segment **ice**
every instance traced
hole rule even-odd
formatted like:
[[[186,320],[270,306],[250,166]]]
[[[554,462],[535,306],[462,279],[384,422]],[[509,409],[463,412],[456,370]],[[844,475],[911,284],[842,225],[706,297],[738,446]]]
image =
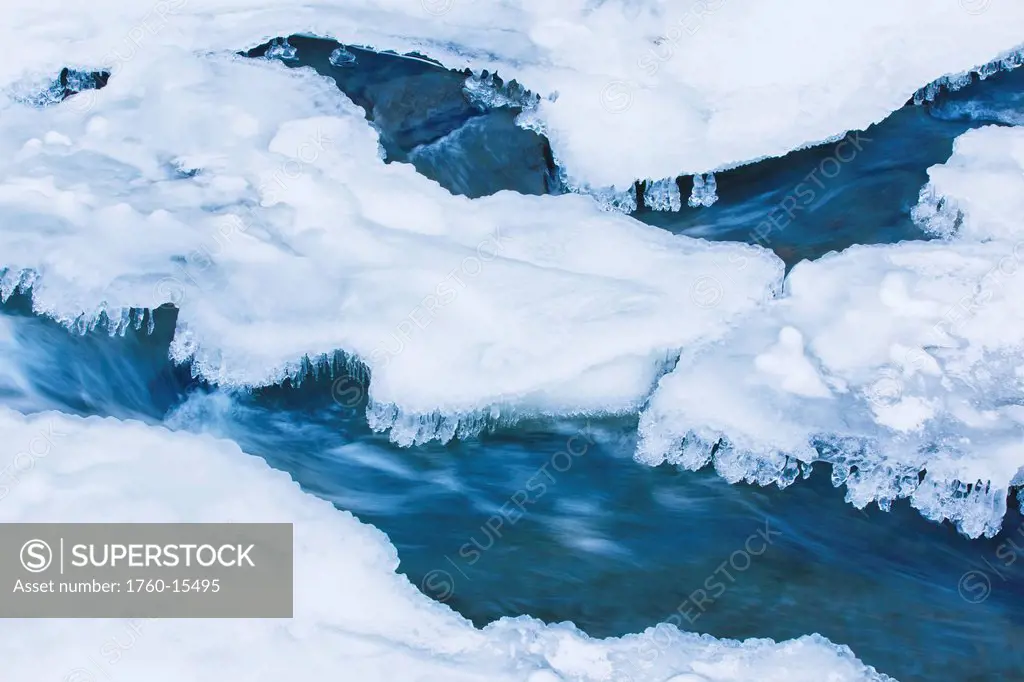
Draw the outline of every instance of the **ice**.
[[[566,182],[565,178],[563,173],[560,179],[560,184],[573,192],[589,196],[595,200],[603,209],[610,211],[616,211],[628,214],[636,211],[638,207],[638,192],[636,186],[620,191],[613,187],[596,188],[587,186],[574,186]]]
[[[876,498],[883,507],[896,498],[916,495],[911,501],[932,519],[950,518],[968,535],[993,535],[1001,524],[1008,487],[1024,461],[1022,434],[1024,379],[1017,360],[1024,349],[1024,278],[1013,244],[906,243],[890,246],[855,247],[817,261],[799,263],[787,278],[785,294],[762,315],[751,316],[724,342],[698,353],[685,353],[673,373],[663,379],[642,416],[638,457],[647,462],[674,461],[697,469],[710,459],[710,447],[722,439],[714,465],[727,479],[785,483],[793,480],[795,463],[822,459],[857,469],[845,483],[858,507]],[[986,493],[975,492],[977,506],[953,504],[967,485],[980,484]],[[925,472],[925,488],[918,488],[918,473]]]
[[[87,91],[104,87],[110,75],[107,71],[92,72],[63,68],[57,77],[52,79],[28,78],[13,85],[9,91],[10,96],[17,101],[40,107],[55,105],[67,99],[73,95]]]
[[[926,108],[930,116],[943,120],[975,122],[979,124],[992,123],[1000,123],[1006,125],[1024,125],[1024,71],[1018,68],[1014,72],[1000,76],[997,83],[979,84],[962,92],[944,94]],[[1024,53],[1020,53],[1020,60],[1024,60]]]
[[[451,195],[408,165],[381,161],[376,134],[356,107],[327,79],[271,61],[168,50],[126,63],[87,109],[59,106],[39,110],[11,104],[0,121],[0,259],[2,292],[31,284],[35,309],[79,331],[107,324],[121,330],[143,311],[169,302],[180,309],[172,356],[212,382],[233,388],[275,384],[341,352],[370,369],[371,422],[404,444],[466,432],[526,415],[635,412],[681,347],[696,348],[726,333],[739,317],[757,308],[781,281],[782,263],[764,248],[679,237],[600,208],[586,196],[526,196],[507,191],[476,200]],[[48,143],[52,132],[68,143]]]
[[[523,109],[535,107],[539,99],[535,94],[526,89],[515,80],[505,84],[497,75],[484,71],[479,74],[474,74],[467,78],[464,88],[467,98],[483,108],[489,109],[507,107],[515,107]]]
[[[298,59],[298,52],[296,48],[289,44],[288,40],[286,39],[277,39],[273,40],[267,49],[265,55],[265,59],[279,59],[289,61]]]
[[[701,174],[697,174],[693,176],[693,184],[691,194],[688,200],[689,207],[709,207],[715,203],[718,199],[717,194],[717,182],[713,173],[705,175]]]
[[[1024,6],[1019,3],[903,0],[851,0],[823,3],[816,0],[612,0],[607,2],[519,0],[491,4],[461,0],[265,0],[257,5],[245,0],[167,1],[154,4],[112,0],[68,4],[62,0],[8,0],[0,11],[3,44],[18,45],[18,57],[0,64],[0,88],[30,74],[52,74],[71,63],[118,69],[140,56],[170,44],[201,53],[251,47],[277,36],[305,33],[334,38],[342,43],[424,54],[453,68],[500,73],[506,80],[514,78],[542,97],[530,124],[541,126],[551,141],[555,158],[568,173],[572,186],[627,190],[634,181],[711,172],[829,140],[878,121],[904,104],[919,89],[946,76],[978,70],[1018,48],[1024,34]]]
[[[568,623],[547,625],[528,617],[506,618],[479,629],[443,604],[428,599],[397,572],[398,558],[386,535],[326,502],[302,492],[288,476],[241,452],[234,442],[172,431],[135,422],[44,413],[27,418],[3,407],[0,411],[0,465],[4,478],[0,521],[9,522],[283,522],[294,523],[294,619],[229,620],[134,619],[130,620],[32,619],[4,622],[0,648],[6,680],[85,680],[104,679],[199,682],[345,679],[369,682],[402,680],[576,682],[699,680],[709,682],[881,682],[891,679],[861,664],[848,649],[815,635],[776,644],[766,639],[738,642],[685,633],[669,623],[618,639],[594,640]],[[438,568],[433,577],[457,591],[458,579]]]
[[[948,237],[956,235],[972,240],[1017,239],[1024,235],[1024,129],[990,126],[965,133],[955,141],[952,157],[947,163],[929,168],[929,182],[922,191],[921,200],[913,214],[916,221],[924,228],[940,236]]]
[[[677,211],[681,210],[682,200],[678,185],[675,178],[653,181],[647,181],[644,190],[644,205],[648,210],[661,211]]]
[[[356,56],[343,46],[333,50],[329,58],[330,63],[337,67],[353,67],[357,60]]]
[[[951,160],[929,170],[930,181],[914,214],[923,226],[948,240],[856,247],[797,265],[786,279],[783,296],[767,305],[765,313],[748,316],[724,342],[684,354],[673,372],[662,379],[642,417],[638,458],[652,464],[667,460],[695,470],[711,461],[727,480],[788,484],[818,458],[834,464],[833,482],[847,485],[849,500],[861,507],[874,500],[885,509],[896,499],[906,498],[930,520],[950,519],[966,536],[995,535],[1002,523],[1009,487],[1019,483],[1024,457],[1024,375],[1019,362],[1024,349],[1024,247],[1019,239],[1024,232],[1024,129],[986,127],[958,137]]]
[[[915,92],[912,98],[913,103],[917,105],[934,102],[941,92],[957,92],[978,79],[983,80],[1000,71],[1008,71],[1016,69],[1024,62],[1024,50],[1014,49],[987,63],[957,74],[949,74],[930,83]]]
[[[471,432],[526,415],[635,412],[682,349],[679,367],[662,381],[643,417],[642,457],[712,459],[730,480],[791,481],[817,456],[849,466],[846,486],[855,502],[911,495],[922,512],[955,520],[967,534],[992,533],[1017,465],[1019,309],[1007,290],[1021,284],[1001,266],[1018,253],[1001,241],[861,248],[795,268],[783,299],[763,304],[780,283],[781,263],[763,249],[677,238],[597,208],[585,197],[525,197],[506,192],[475,201],[452,196],[402,164],[383,165],[378,140],[357,109],[323,79],[267,60],[244,64],[229,52],[304,31],[350,44],[419,52],[455,68],[502,73],[541,95],[519,124],[547,133],[567,186],[590,191],[610,207],[636,208],[635,179],[700,175],[707,203],[709,172],[828,139],[886,116],[921,86],[1009,55],[1021,40],[1024,8],[1008,3],[985,5],[879,0],[856,3],[857,22],[846,21],[852,4],[801,1],[703,3],[681,8],[667,2],[437,3],[403,0],[245,4],[239,0],[147,5],[111,0],[74,5],[42,0],[4,4],[0,28],[20,58],[1,62],[0,171],[0,293],[31,286],[37,309],[80,331],[101,324],[118,332],[164,302],[181,307],[173,356],[217,384],[244,387],[278,382],[343,353],[372,371],[369,418],[403,444]],[[23,106],[20,85],[51,77],[69,63],[82,72],[111,70],[109,85],[41,110]],[[967,228],[992,235],[1013,225],[988,218],[949,189],[950,200],[933,208],[951,234]],[[931,332],[966,300],[969,318],[936,342]]]

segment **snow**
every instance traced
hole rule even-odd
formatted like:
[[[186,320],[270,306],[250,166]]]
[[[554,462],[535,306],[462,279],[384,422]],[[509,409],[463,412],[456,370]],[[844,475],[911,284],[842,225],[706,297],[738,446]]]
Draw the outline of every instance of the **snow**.
[[[171,355],[211,381],[230,388],[269,385],[302,373],[302,358],[330,361],[337,350],[371,369],[371,423],[406,444],[468,431],[521,414],[633,413],[682,346],[696,347],[726,333],[737,317],[756,308],[781,282],[782,263],[765,248],[682,238],[604,210],[583,196],[525,196],[508,191],[477,200],[452,195],[405,164],[384,164],[375,134],[359,110],[327,80],[306,69],[290,70],[276,62],[223,55],[199,56],[170,48],[124,65],[104,90],[83,92],[60,105],[39,110],[11,103],[0,121],[0,266],[0,293],[31,283],[35,309],[82,331],[110,317],[112,332],[143,322],[141,311],[171,302],[181,309]]]
[[[0,11],[2,43],[16,47],[16,57],[0,63],[0,88],[30,76],[53,75],[65,64],[119,69],[170,44],[199,52],[239,49],[292,33],[311,33],[349,44],[424,53],[453,68],[497,71],[507,80],[514,78],[543,98],[522,124],[543,128],[572,186],[598,191],[613,186],[625,192],[635,180],[671,178],[722,169],[832,139],[880,120],[933,81],[982,67],[1020,46],[1024,32],[1024,7],[1020,3],[953,0],[865,0],[823,3],[816,0],[607,0],[603,2],[528,0],[486,3],[469,0],[263,0],[259,3],[236,0],[160,0],[154,4],[120,0],[70,4],[60,0],[10,0]]]
[[[723,435],[714,463],[730,480],[791,481],[825,451],[856,505],[908,496],[929,518],[950,518],[968,535],[993,534],[1004,511],[1004,493],[1019,468],[1019,381],[1012,359],[1020,352],[1018,248],[1012,241],[1019,158],[981,137],[964,137],[952,162],[934,171],[915,217],[956,242],[857,248],[794,269],[782,300],[766,301],[781,285],[781,262],[762,248],[681,238],[601,210],[585,197],[529,197],[507,192],[477,200],[454,197],[402,164],[385,165],[364,115],[323,78],[264,60],[246,62],[230,52],[298,31],[336,38],[345,44],[419,51],[452,66],[497,71],[542,96],[520,123],[547,133],[569,186],[591,190],[606,206],[635,206],[634,180],[646,177],[645,200],[672,209],[683,200],[670,178],[687,173],[704,182],[698,203],[713,201],[710,172],[833,138],[881,119],[929,83],[961,83],[963,73],[1012,55],[1024,34],[1024,7],[1008,3],[865,0],[854,5],[800,0],[699,2],[687,7],[656,1],[474,3],[451,0],[264,1],[256,7],[237,0],[66,3],[41,0],[4,4],[0,32],[18,56],[0,63],[0,204],[0,296],[31,285],[37,310],[80,330],[110,320],[113,332],[144,321],[142,311],[169,302],[182,309],[172,353],[212,382],[239,388],[276,383],[341,353],[371,369],[369,422],[403,444],[448,438],[526,415],[636,412],[682,350],[679,366],[659,384],[643,416],[640,458],[700,465]],[[41,110],[19,102],[65,67],[111,70],[110,84]]]
[[[1024,136],[1019,128],[989,126],[963,134],[955,141],[953,153],[948,163],[929,168],[929,182],[922,191],[921,200],[915,211],[915,219],[934,234],[946,237],[957,235],[974,240],[1014,240],[1024,236]]]
[[[426,598],[398,572],[396,551],[383,533],[301,490],[288,476],[241,452],[234,443],[115,419],[79,418],[46,412],[28,418],[4,408],[0,410],[0,468],[4,473],[1,522],[285,522],[294,524],[294,618],[289,620],[149,619],[116,620],[32,619],[4,622],[0,648],[6,679],[84,682],[97,679],[201,682],[353,679],[363,682],[406,680],[565,682],[696,680],[703,682],[878,682],[890,679],[860,664],[848,649],[813,635],[777,644],[769,640],[730,641],[683,633],[668,623],[619,639],[593,640],[569,624],[546,625],[530,617],[506,618],[479,629],[442,604]]]
[[[1024,129],[989,127],[966,133],[956,141],[951,160],[929,170],[930,181],[914,214],[923,226],[948,240],[856,247],[797,265],[786,279],[783,295],[739,325],[729,337],[716,345],[684,354],[673,372],[661,380],[642,416],[638,459],[654,464],[668,460],[696,470],[712,460],[711,446],[725,439],[713,457],[716,469],[730,481],[789,484],[817,458],[833,463],[835,484],[846,483],[849,499],[860,508],[873,500],[887,508],[894,499],[909,497],[912,504],[933,520],[950,519],[967,536],[994,535],[1002,524],[1009,486],[1020,482],[1024,456],[1024,379],[1019,360],[1024,349],[1024,249],[1021,199],[1024,182]]]

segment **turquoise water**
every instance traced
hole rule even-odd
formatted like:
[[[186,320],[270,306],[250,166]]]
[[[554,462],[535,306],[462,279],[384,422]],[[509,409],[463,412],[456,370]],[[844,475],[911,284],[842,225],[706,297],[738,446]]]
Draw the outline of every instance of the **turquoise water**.
[[[213,389],[166,360],[176,311],[159,309],[153,334],[75,336],[35,316],[24,295],[13,298],[2,311],[15,321],[15,348],[4,355],[29,378],[27,386],[0,378],[0,400],[25,411],[49,409],[132,418],[230,437],[296,479],[303,487],[385,531],[399,550],[401,568],[420,589],[481,625],[502,616],[529,614],[550,622],[570,620],[594,636],[621,635],[667,621],[716,637],[785,639],[816,631],[851,647],[862,660],[901,681],[979,682],[1024,680],[1024,519],[1014,501],[999,538],[970,541],[899,503],[890,513],[854,509],[831,484],[827,466],[785,490],[728,484],[712,471],[684,472],[669,466],[650,468],[632,461],[636,420],[537,421],[452,444],[399,449],[366,425],[364,378],[345,375],[232,396]],[[718,175],[719,202],[709,209],[664,213],[640,211],[636,217],[674,232],[714,239],[760,241],[791,263],[853,244],[925,238],[908,219],[929,165],[946,160],[956,135],[986,122],[1015,123],[1024,83],[1020,73],[1000,75],[930,106],[908,106],[863,134],[855,155],[832,144]],[[380,130],[389,161],[413,161],[421,172],[470,197],[508,188],[538,194],[560,191],[549,147],[543,137],[514,127],[515,109],[493,109],[470,102],[461,94],[464,76],[421,61],[350,48],[355,63],[336,67],[328,60],[337,43],[293,38],[300,60],[335,78]],[[797,189],[814,169],[838,169],[798,211],[789,201],[806,201]],[[766,233],[757,227],[787,204],[793,213]]]

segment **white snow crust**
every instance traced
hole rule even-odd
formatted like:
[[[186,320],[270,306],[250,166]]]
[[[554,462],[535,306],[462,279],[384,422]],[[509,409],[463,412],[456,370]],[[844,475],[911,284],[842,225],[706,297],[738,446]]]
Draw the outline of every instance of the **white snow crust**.
[[[141,310],[172,302],[181,310],[171,354],[211,381],[228,387],[269,385],[302,373],[302,358],[330,361],[335,350],[362,361],[372,373],[370,422],[404,444],[442,438],[522,414],[634,412],[679,348],[697,346],[726,332],[737,316],[755,309],[781,282],[782,264],[765,248],[678,237],[601,208],[582,196],[533,197],[505,191],[476,201],[452,195],[405,164],[386,164],[380,159],[377,138],[361,112],[325,78],[273,62],[169,50],[127,64],[104,90],[86,92],[44,110],[11,103],[0,118],[0,252],[0,296],[31,284],[36,309],[82,331],[110,319],[111,334],[142,323]]]
[[[662,179],[726,168],[832,139],[880,120],[933,81],[981,68],[1024,43],[1024,4],[986,0],[683,0],[563,0],[509,0],[498,4],[476,0],[211,0],[159,0],[155,3],[117,0],[68,3],[63,0],[7,0],[0,11],[0,37],[16,52],[0,66],[0,86],[57,72],[63,65],[119,68],[168,44],[202,52],[245,48],[288,33],[308,33],[381,49],[417,50],[451,67],[496,70],[507,79],[515,77],[544,99],[521,123],[544,129],[571,185],[595,191],[613,186],[624,192],[637,179]]]
[[[955,74],[1012,65],[1024,32],[1024,5],[1006,2],[895,0],[823,3],[810,0],[572,1],[372,0],[243,3],[239,0],[77,3],[13,0],[0,7],[0,34],[16,55],[0,63],[0,268],[0,297],[31,284],[38,310],[79,329],[112,320],[112,332],[143,321],[141,310],[171,302],[182,309],[172,355],[212,381],[232,387],[273,384],[341,351],[372,370],[370,423],[404,445],[473,432],[483,425],[528,414],[635,412],[682,349],[681,363],[659,386],[643,415],[640,458],[698,465],[722,435],[715,463],[731,480],[789,481],[824,449],[856,505],[908,496],[929,518],[950,518],[968,535],[993,534],[1019,464],[1020,344],[1015,206],[1018,157],[968,134],[951,162],[934,172],[915,216],[951,242],[858,248],[795,268],[780,301],[764,302],[781,284],[781,263],[765,249],[684,239],[602,211],[583,197],[524,197],[507,192],[475,201],[451,196],[404,165],[381,163],[376,137],[358,110],[322,78],[262,61],[244,61],[229,52],[300,31],[378,48],[419,51],[451,66],[495,69],[543,96],[521,123],[545,131],[570,183],[621,205],[634,179],[651,178],[649,200],[673,209],[682,200],[662,178],[714,171],[829,139],[884,118],[927,83],[963,81]],[[110,85],[39,111],[18,102],[64,67],[112,69]]]
[[[642,416],[638,458],[651,464],[668,460],[696,470],[712,460],[711,446],[724,439],[714,455],[714,465],[726,479],[789,484],[804,470],[798,465],[822,458],[834,464],[834,482],[847,484],[849,500],[860,508],[874,500],[885,509],[897,498],[908,498],[928,519],[953,521],[968,536],[994,535],[1002,524],[1009,486],[1020,483],[1024,454],[1024,239],[1022,200],[1024,184],[1024,129],[989,127],[966,133],[957,140],[951,160],[929,170],[930,180],[913,215],[925,228],[946,236],[946,240],[857,247],[796,266],[786,279],[783,295],[712,347],[685,354],[673,372],[662,380]]]

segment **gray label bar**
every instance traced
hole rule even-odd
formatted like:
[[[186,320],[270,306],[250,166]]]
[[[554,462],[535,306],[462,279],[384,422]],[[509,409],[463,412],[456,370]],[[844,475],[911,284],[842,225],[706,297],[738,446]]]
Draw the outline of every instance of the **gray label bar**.
[[[291,618],[293,614],[293,524],[220,523],[216,524],[68,524],[0,524],[0,618],[58,617],[63,618]]]

